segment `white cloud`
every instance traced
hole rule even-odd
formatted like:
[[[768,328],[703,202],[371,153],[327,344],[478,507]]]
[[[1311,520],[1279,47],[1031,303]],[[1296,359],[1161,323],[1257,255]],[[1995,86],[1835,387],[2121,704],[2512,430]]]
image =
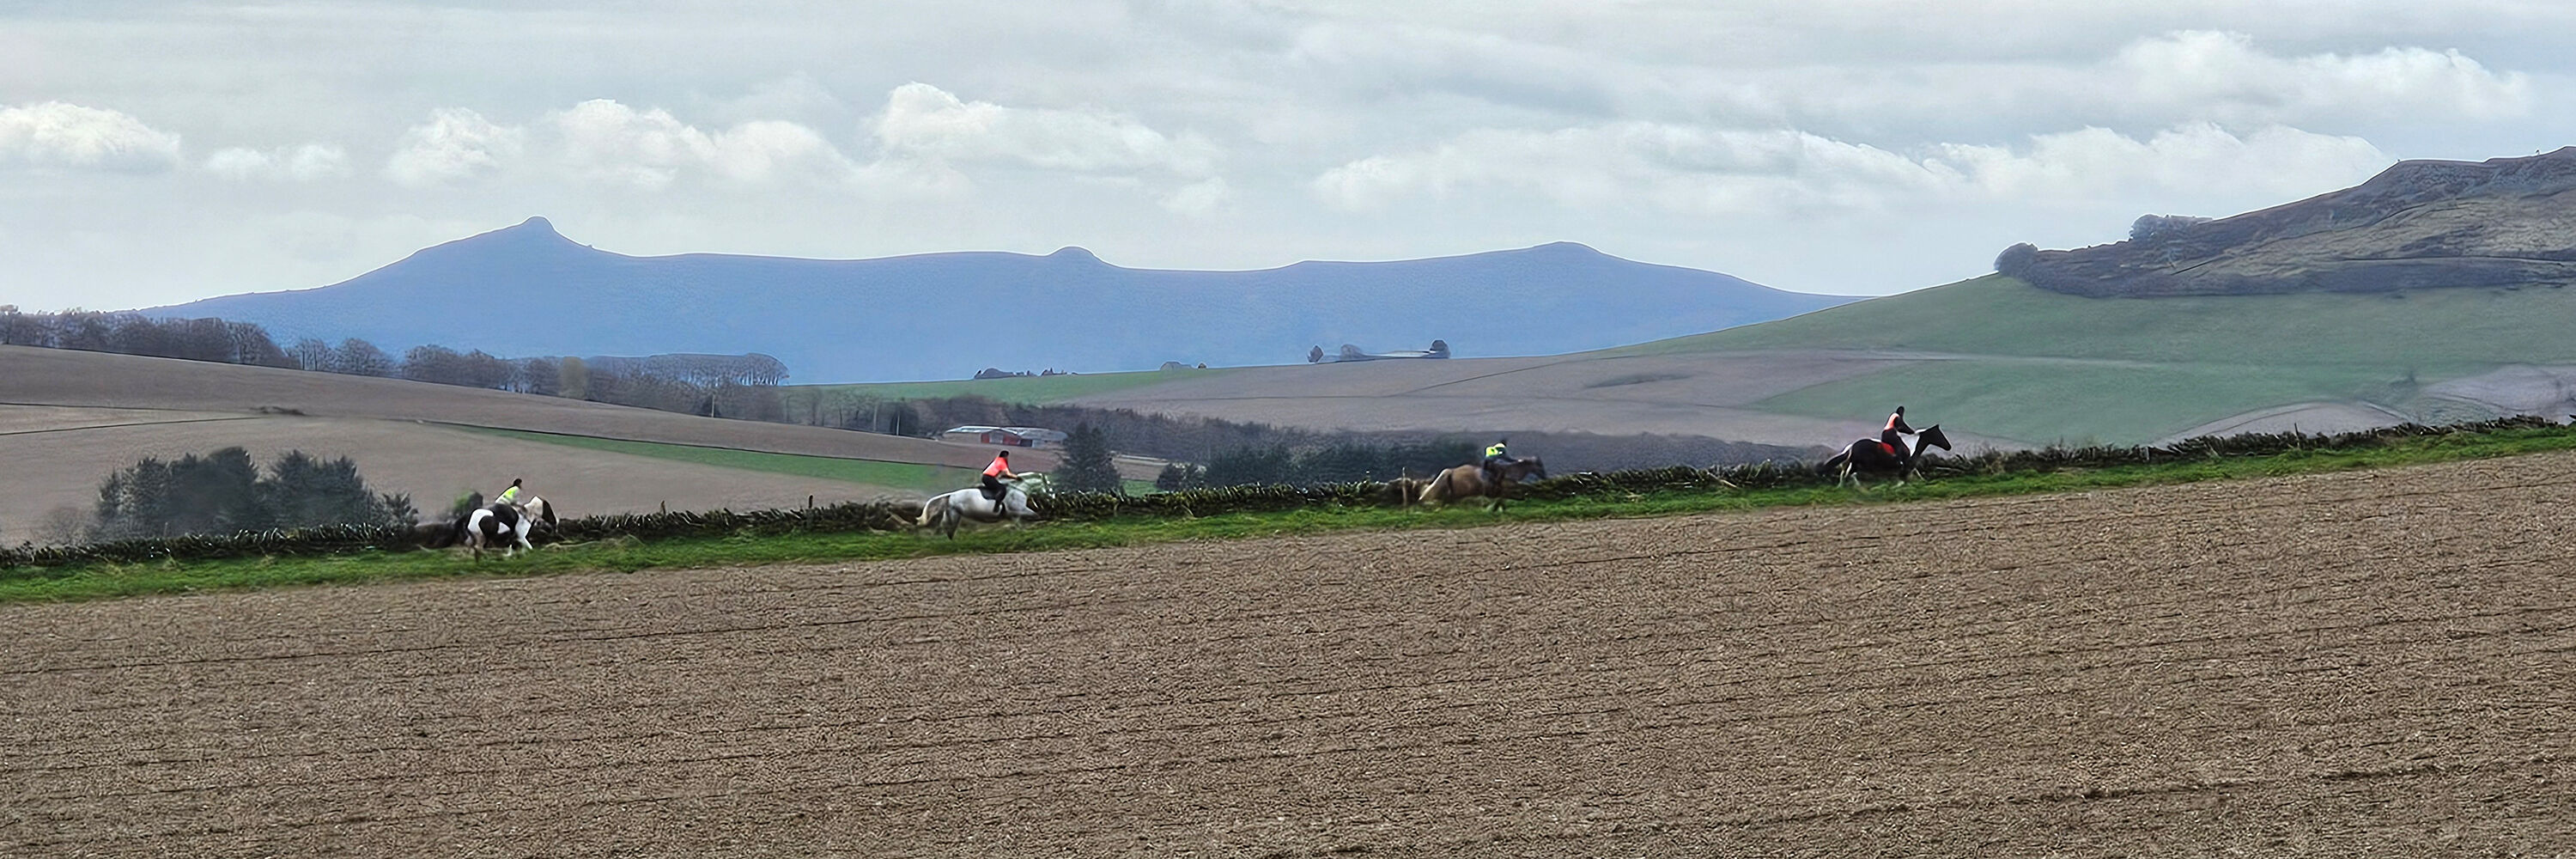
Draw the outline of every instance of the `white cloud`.
[[[117,111],[51,101],[25,106],[0,107],[0,167],[72,168],[134,173],[162,172],[174,168],[180,161],[180,135],[153,129],[136,118]]]
[[[2420,47],[2390,47],[2368,54],[2325,53],[2294,57],[2274,56],[2257,48],[2251,36],[2231,32],[2179,31],[2136,41],[2123,48],[2109,63],[2136,99],[2212,119],[2293,121],[2320,116],[2363,115],[2388,118],[2437,116],[2488,119],[2522,116],[2532,108],[2532,88],[2526,75],[2516,72],[2498,74],[2453,49],[2439,52]]]
[[[2099,128],[2036,136],[2024,147],[1942,144],[1921,156],[1789,130],[1735,130],[1648,123],[1615,123],[1542,132],[1481,129],[1423,151],[1359,159],[1329,170],[1314,180],[1310,188],[1327,203],[1346,209],[1372,209],[1407,197],[1478,196],[1496,189],[1533,193],[1555,204],[1601,210],[1630,206],[1692,215],[1750,215],[1824,211],[1872,211],[1907,203],[1993,201],[2044,204],[2081,201],[2112,194],[2315,193],[2360,180],[2390,161],[2367,141],[2270,125],[2241,137],[2211,123],[2189,123],[2140,140]]]
[[[399,148],[386,164],[385,175],[401,184],[418,188],[474,178],[497,170],[521,154],[525,133],[522,129],[497,125],[471,110],[460,108],[443,108],[433,111],[429,122],[411,127],[404,135]]]
[[[1349,209],[1373,208],[1413,194],[1446,197],[1490,185],[1533,192],[1561,204],[1597,208],[1644,203],[1664,210],[1709,213],[1740,213],[1821,206],[1870,208],[1888,193],[1931,187],[1956,178],[1936,165],[1925,165],[1881,149],[1787,130],[1746,131],[1634,122],[1540,132],[1480,129],[1423,152],[1361,159],[1330,170],[1314,181],[1312,188],[1328,202]]]
[[[2289,199],[2356,183],[2390,164],[2392,159],[2362,138],[2317,134],[2283,126],[2267,126],[2240,137],[2213,123],[2190,123],[2139,140],[2099,128],[2036,136],[2023,152],[1992,146],[1944,145],[1931,163],[1954,165],[1972,191],[1998,199],[2074,199],[2145,191],[2203,193],[2223,190]]]
[[[1216,147],[1194,135],[1169,136],[1125,116],[1103,112],[1006,107],[986,102],[967,102],[932,85],[915,82],[895,88],[874,124],[874,135],[885,157],[930,161],[1000,163],[1057,171],[1104,175],[1166,174],[1195,179],[1213,175]]]
[[[1212,177],[1180,187],[1161,199],[1160,203],[1166,210],[1185,215],[1201,215],[1215,210],[1229,198],[1230,188],[1222,177]]]
[[[231,148],[219,150],[208,157],[203,165],[207,171],[235,181],[280,180],[307,182],[349,177],[352,173],[346,152],[340,146],[327,144],[305,144],[291,149],[281,148],[266,150]]]
[[[644,189],[663,189],[685,172],[701,171],[733,183],[760,184],[794,174],[848,179],[857,168],[817,132],[796,123],[773,120],[747,122],[725,131],[712,133],[684,124],[663,109],[640,111],[615,101],[602,99],[585,102],[548,116],[549,126],[562,137],[563,155],[576,174]]]

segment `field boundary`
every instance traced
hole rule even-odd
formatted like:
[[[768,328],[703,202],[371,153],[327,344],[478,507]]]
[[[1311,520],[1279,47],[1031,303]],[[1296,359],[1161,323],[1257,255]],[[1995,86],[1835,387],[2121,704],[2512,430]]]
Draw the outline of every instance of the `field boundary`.
[[[951,540],[928,540],[913,534],[918,505],[887,502],[853,503],[803,509],[629,514],[566,520],[554,536],[561,548],[505,563],[475,564],[445,552],[415,551],[437,527],[349,526],[121,541],[80,546],[0,548],[0,602],[402,578],[878,559],[967,552],[1013,552],[1296,533],[1471,527],[1495,523],[1656,516],[1788,506],[1859,504],[2030,494],[2298,474],[2576,450],[2576,428],[2529,416],[2455,427],[2406,426],[2330,437],[2285,433],[2201,439],[2162,448],[2047,449],[1930,460],[1923,481],[1856,491],[1833,486],[1833,478],[1808,462],[1771,463],[1708,469],[1685,467],[1565,476],[1531,485],[1501,517],[1468,503],[1430,512],[1409,508],[1383,483],[1242,487],[1132,497],[1092,494],[1041,495],[1035,506],[1052,525],[990,530]]]

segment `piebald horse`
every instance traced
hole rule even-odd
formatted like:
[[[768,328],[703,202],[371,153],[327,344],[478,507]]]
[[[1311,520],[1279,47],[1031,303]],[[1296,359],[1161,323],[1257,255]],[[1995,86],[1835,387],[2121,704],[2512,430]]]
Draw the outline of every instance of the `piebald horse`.
[[[469,547],[478,561],[486,548],[499,548],[507,558],[520,549],[534,549],[527,536],[541,524],[546,529],[553,529],[558,521],[551,504],[541,497],[529,496],[519,503],[501,502],[477,508],[455,523],[456,532],[454,542]]]
[[[1822,464],[1824,468],[1837,473],[1837,487],[1849,482],[1857,486],[1860,474],[1896,474],[1900,485],[1919,469],[1922,451],[1931,448],[1951,450],[1952,445],[1938,424],[1920,431],[1915,448],[1908,450],[1901,436],[1890,442],[1875,438],[1856,440]]]
[[[1540,457],[1529,457],[1495,467],[1499,480],[1490,484],[1484,480],[1482,469],[1477,465],[1462,465],[1443,470],[1426,481],[1419,494],[1419,504],[1434,505],[1476,497],[1484,497],[1488,509],[1499,511],[1504,509],[1508,487],[1530,477],[1544,479],[1548,476]]]

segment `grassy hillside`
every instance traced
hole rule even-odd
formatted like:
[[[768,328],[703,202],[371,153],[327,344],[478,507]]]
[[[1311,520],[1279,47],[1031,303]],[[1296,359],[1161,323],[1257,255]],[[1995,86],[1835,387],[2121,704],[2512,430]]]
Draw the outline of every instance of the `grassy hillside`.
[[[1627,347],[1597,354],[1657,354],[1745,349],[1816,348],[1879,349],[2251,366],[2308,365],[2414,368],[2423,376],[2447,376],[2508,363],[2576,362],[2576,291],[2560,289],[2478,289],[2428,290],[2380,295],[2322,294],[2095,299],[2043,291],[2011,278],[1993,275],[1777,321]]]
[[[1223,369],[1151,371],[958,380],[787,386],[781,390],[782,402],[789,414],[803,414],[818,397],[826,410],[842,403],[857,402],[872,398],[890,400],[979,396],[1005,403],[1036,405],[1056,403],[1079,397],[1136,388],[1185,379],[1198,379],[1229,372]]]
[[[476,432],[592,450],[738,469],[882,486],[925,493],[943,492],[975,483],[977,472],[970,468],[779,453],[679,444],[609,439],[583,436],[489,428],[468,428]]]
[[[2449,289],[2375,295],[2321,294],[2095,299],[2045,292],[2008,277],[1990,276],[1768,323],[1611,350],[1600,355],[1654,355],[1811,349],[1930,353],[1948,357],[1790,391],[1752,404],[1765,411],[1822,418],[1874,413],[1903,402],[1927,419],[2027,442],[2143,442],[2232,415],[2300,402],[2362,402],[2408,412],[2428,407],[2415,399],[2423,385],[2515,364],[2576,363],[2576,289]]]

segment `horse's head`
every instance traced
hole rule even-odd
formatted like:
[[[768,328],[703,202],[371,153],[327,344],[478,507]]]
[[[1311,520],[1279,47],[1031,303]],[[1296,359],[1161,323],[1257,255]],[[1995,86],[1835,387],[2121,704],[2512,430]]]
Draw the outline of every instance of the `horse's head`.
[[[1543,480],[1548,477],[1545,467],[1541,458],[1534,456],[1518,460],[1512,467],[1515,472],[1512,476],[1515,480],[1524,475],[1530,476]]]
[[[529,496],[520,506],[537,521],[541,522],[549,529],[554,528],[559,521],[550,503],[541,497]]]
[[[1921,431],[1918,436],[1917,452],[1927,448],[1937,448],[1947,451],[1953,449],[1951,443],[1942,431],[1941,426],[1936,424]]]

